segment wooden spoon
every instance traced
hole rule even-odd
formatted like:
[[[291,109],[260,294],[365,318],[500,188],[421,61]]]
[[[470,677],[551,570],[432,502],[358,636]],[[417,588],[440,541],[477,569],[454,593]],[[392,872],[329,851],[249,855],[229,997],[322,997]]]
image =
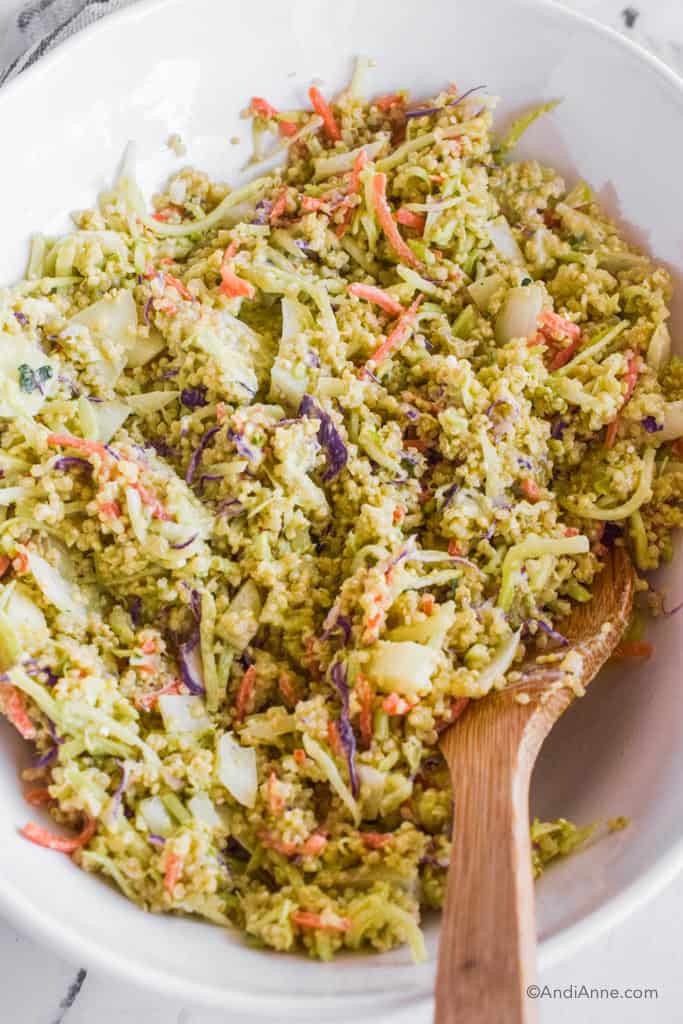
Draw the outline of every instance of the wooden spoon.
[[[537,1018],[526,991],[535,978],[535,921],[528,804],[531,771],[545,737],[576,695],[571,687],[558,688],[558,664],[538,664],[533,657],[521,668],[526,677],[521,683],[470,703],[458,721],[441,736],[441,748],[448,762],[455,795],[453,846],[442,922],[436,992],[435,1024],[528,1024]],[[623,548],[610,551],[604,570],[594,583],[592,601],[579,605],[559,628],[570,644],[562,652],[576,651],[582,658],[579,679],[585,688],[619,644],[631,614],[634,588],[633,568]],[[519,703],[520,694],[529,694],[529,703]]]

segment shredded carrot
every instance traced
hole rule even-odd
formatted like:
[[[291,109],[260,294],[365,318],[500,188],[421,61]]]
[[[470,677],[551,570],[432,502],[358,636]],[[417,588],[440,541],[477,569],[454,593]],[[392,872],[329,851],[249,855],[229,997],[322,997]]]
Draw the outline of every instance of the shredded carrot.
[[[164,877],[164,889],[171,896],[174,889],[182,874],[183,868],[183,859],[177,854],[171,851],[166,860],[166,865]]]
[[[327,845],[327,839],[321,832],[313,832],[300,848],[302,854],[314,856],[322,853]]]
[[[105,446],[100,443],[80,438],[67,434],[50,433],[47,437],[47,442],[49,446],[67,447],[76,449],[88,454],[98,454],[104,460],[109,460],[111,457]]]
[[[348,286],[348,292],[359,299],[363,299],[377,305],[391,315],[397,317],[403,315],[406,311],[402,304],[393,296],[384,290],[375,286],[358,283],[354,283]]]
[[[106,501],[98,504],[98,511],[107,518],[121,518],[121,509],[116,501]]]
[[[28,804],[32,806],[41,806],[51,800],[52,798],[47,787],[26,792],[25,799]]]
[[[365,832],[360,832],[359,835],[362,841],[366,847],[372,850],[379,850],[392,841],[393,837],[391,833]]]
[[[149,711],[156,705],[160,696],[171,694],[177,694],[181,691],[182,684],[181,680],[177,679],[158,690],[144,694],[137,698],[135,702],[139,708]]]
[[[520,487],[527,500],[534,503],[540,500],[542,496],[541,490],[536,482],[531,477],[525,477],[520,483]]]
[[[580,346],[581,340],[580,336],[564,348],[556,350],[548,364],[548,369],[553,372],[559,369],[570,361]]]
[[[277,775],[275,771],[271,771],[268,778],[267,787],[269,808],[272,814],[277,816],[281,815],[284,810],[285,804],[284,799],[279,789],[279,783]]]
[[[245,297],[252,299],[255,294],[255,287],[249,282],[235,274],[229,263],[234,254],[233,246],[237,244],[233,242],[225,251],[221,267],[221,283],[219,287],[220,292],[230,297]]]
[[[242,721],[250,706],[256,681],[256,669],[254,665],[249,666],[244,674],[237,693],[235,705],[235,716],[238,721]]]
[[[14,686],[4,683],[0,683],[0,699],[3,705],[5,715],[24,739],[33,739],[36,735],[36,729],[27,712],[24,694]]]
[[[304,212],[317,212],[325,205],[325,201],[321,198],[310,196],[303,196],[301,200],[301,207]]]
[[[222,422],[225,420],[227,411],[226,406],[224,402],[218,402],[216,406],[216,418],[218,422]]]
[[[332,720],[328,721],[327,731],[328,743],[332,751],[335,756],[341,758],[344,753],[338,729],[336,723]]]
[[[363,148],[356,155],[350,177],[349,185],[344,203],[346,207],[342,220],[336,227],[336,235],[341,238],[346,232],[350,226],[353,218],[354,212],[353,197],[360,192],[361,184],[361,173],[368,162],[367,151]]]
[[[279,111],[267,101],[260,97],[252,97],[250,109],[254,114],[265,119],[270,119],[278,117]]]
[[[20,834],[37,845],[59,852],[70,854],[86,845],[96,832],[97,822],[93,819],[88,819],[82,831],[78,836],[71,838],[59,836],[40,826],[30,822],[20,830]]]
[[[394,349],[404,342],[413,327],[418,309],[424,296],[419,295],[405,312],[401,315],[392,331],[375,351],[368,361],[376,366]]]
[[[422,235],[424,231],[427,216],[423,213],[419,213],[401,206],[396,213],[395,219],[400,224],[413,229]]]
[[[297,764],[302,765],[306,762],[306,754],[304,748],[296,748],[293,752],[293,757]]]
[[[140,648],[144,654],[152,654],[156,653],[156,641],[151,637],[144,640]]]
[[[288,187],[284,186],[275,201],[271,209],[269,216],[269,220],[271,224],[275,223],[284,213],[286,209],[288,196]]]
[[[433,595],[429,594],[424,594],[420,602],[420,608],[426,615],[431,616],[434,610],[435,604]]]
[[[410,712],[414,706],[409,702],[396,693],[393,693],[384,699],[382,706],[384,711],[391,716],[399,716],[404,715]]]
[[[549,332],[552,336],[565,336],[575,339],[580,339],[581,335],[581,330],[580,326],[569,320],[560,316],[552,311],[542,311],[538,319],[541,327]]]
[[[405,515],[405,509],[401,506],[396,506],[393,511],[392,516],[392,520],[394,524],[400,523],[403,519]]]
[[[366,677],[359,672],[355,690],[361,706],[360,709],[359,726],[362,740],[365,747],[370,747],[373,735],[373,712],[374,696],[372,688]]]
[[[427,451],[431,445],[426,439],[412,438],[403,439],[403,447],[410,448],[423,452]]]
[[[448,553],[451,557],[456,556],[462,556],[464,553],[462,548],[458,541],[451,539],[448,544],[448,548],[447,549]]]
[[[173,289],[184,299],[188,301],[194,301],[194,296],[184,284],[184,283],[174,276],[170,274],[165,274],[165,284]]]
[[[287,842],[279,839],[267,833],[261,833],[259,837],[262,843],[266,846],[285,856],[315,856],[321,853],[325,848],[327,844],[327,840],[325,836],[318,832],[314,832],[302,843]]]
[[[150,509],[152,517],[164,521],[170,521],[172,517],[160,502],[154,491],[144,485],[137,480],[129,485],[138,492],[143,504]]]
[[[278,126],[279,134],[285,137],[290,137],[296,134],[298,127],[296,123],[288,120],[280,120]]]
[[[6,573],[10,566],[11,561],[5,554],[0,557],[0,579]]]
[[[615,649],[615,656],[623,658],[650,658],[654,652],[654,647],[650,642],[642,641],[624,641]]]
[[[152,214],[152,218],[160,222],[165,223],[167,222],[176,214],[182,215],[182,209],[174,205],[170,205]],[[168,262],[173,262],[169,258]]]
[[[13,570],[19,575],[25,575],[29,570],[29,562],[27,552],[18,549],[12,562]]]
[[[364,147],[357,154],[355,158],[350,178],[348,193],[351,196],[359,193],[361,185],[361,174],[368,162],[368,156]]]
[[[367,630],[371,632],[375,631],[381,623],[383,618],[381,610],[368,618],[366,625]]]
[[[399,94],[386,94],[375,99],[374,103],[381,111],[385,112],[389,110],[394,106],[403,105],[405,99]]]
[[[607,449],[611,449],[615,444],[618,432],[619,422],[619,418],[617,417],[608,424],[605,435],[604,446]]]
[[[640,372],[642,368],[642,361],[639,354],[634,354],[628,359],[626,372],[624,377],[624,381],[626,388],[623,405],[629,401],[635,389]]]
[[[352,926],[352,922],[350,918],[335,916],[334,920],[324,920],[320,914],[299,910],[292,913],[291,920],[298,927],[318,930],[329,933],[344,933],[350,930]]]
[[[323,119],[323,127],[329,139],[333,141],[337,141],[341,140],[341,132],[335,118],[331,108],[325,100],[316,86],[311,86],[309,90],[309,97],[314,110]]]
[[[567,527],[564,532],[565,537],[571,537],[578,536],[579,532],[578,528],[574,527]]]
[[[386,195],[386,187],[387,179],[385,173],[375,173],[372,180],[374,205],[380,225],[386,236],[391,247],[403,261],[414,267],[419,266],[419,261],[402,237],[394,220]]]
[[[450,719],[449,724],[452,724],[463,713],[469,702],[470,698],[465,697],[455,700],[451,708],[449,719]]]
[[[295,686],[293,681],[288,673],[284,671],[280,673],[278,680],[278,687],[288,707],[292,709],[297,705],[298,698]]]

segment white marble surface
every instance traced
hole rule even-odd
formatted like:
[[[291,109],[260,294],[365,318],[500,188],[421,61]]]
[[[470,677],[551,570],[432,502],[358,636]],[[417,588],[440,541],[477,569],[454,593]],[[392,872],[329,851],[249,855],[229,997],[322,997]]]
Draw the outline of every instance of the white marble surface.
[[[655,989],[658,997],[649,999],[564,997],[539,999],[541,1024],[678,1024],[683,1018],[683,975],[679,966],[683,937],[683,874],[653,901],[607,935],[543,975],[539,984],[564,991],[571,986],[599,989]],[[171,1002],[66,961],[28,939],[0,920],[0,1020],[13,1024],[211,1024],[236,1018]],[[683,0],[569,0],[568,5],[591,15],[631,35],[683,74]],[[17,13],[26,6],[14,0],[0,0],[0,65],[15,55],[22,35],[17,28]],[[391,1024],[428,1024],[411,1014],[409,1019],[392,1015]],[[35,10],[48,9],[55,0],[35,0],[29,6]],[[383,1023],[373,1014],[373,1024]]]

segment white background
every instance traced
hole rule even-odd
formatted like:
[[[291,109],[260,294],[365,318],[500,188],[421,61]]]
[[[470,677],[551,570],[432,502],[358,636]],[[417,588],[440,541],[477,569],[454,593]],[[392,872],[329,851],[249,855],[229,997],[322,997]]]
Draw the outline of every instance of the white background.
[[[600,989],[657,989],[656,1000],[542,997],[539,1001],[541,1024],[679,1024],[683,1019],[683,973],[679,967],[683,943],[683,875],[655,899],[606,936],[541,976],[539,985],[566,991],[570,986]],[[96,973],[85,973],[84,969],[35,944],[0,920],[0,1020],[13,1024],[210,1024],[237,1019],[232,1015],[209,1012],[167,1001]],[[568,4],[616,27],[637,39],[683,74],[683,0],[568,0]],[[5,62],[6,52],[16,46],[16,14],[22,5],[16,0],[0,0],[0,67]],[[391,1024],[428,1024],[411,1016],[392,1017]],[[37,0],[31,6],[39,10],[46,1]],[[383,1024],[375,1013],[371,1024]],[[357,1018],[353,1024],[367,1024]]]

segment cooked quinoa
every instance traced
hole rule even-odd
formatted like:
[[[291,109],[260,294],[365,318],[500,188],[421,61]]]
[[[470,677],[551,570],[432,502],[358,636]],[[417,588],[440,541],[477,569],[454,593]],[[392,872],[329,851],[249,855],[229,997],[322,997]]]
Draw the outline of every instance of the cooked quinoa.
[[[259,98],[249,107],[259,151],[267,138],[286,155],[286,165],[234,191],[189,168],[177,173],[147,212],[129,161],[115,186],[61,238],[34,238],[25,281],[1,291],[0,707],[37,753],[28,802],[45,805],[63,833],[28,824],[26,838],[69,854],[147,910],[189,912],[241,930],[265,946],[328,958],[343,947],[385,950],[407,941],[417,959],[423,955],[420,910],[441,905],[450,850],[452,797],[437,735],[474,700],[517,679],[525,655],[558,651],[563,639],[554,628],[576,601],[588,601],[607,544],[626,544],[641,572],[672,557],[672,531],[683,523],[683,363],[669,356],[670,275],[624,242],[584,182],[567,185],[551,167],[509,159],[513,144],[534,115],[522,119],[502,143],[491,134],[494,100],[475,90],[412,105],[405,94],[363,100],[357,77],[330,108],[313,88],[311,111],[279,112]],[[563,820],[533,824],[534,870],[582,842],[586,833]]]

